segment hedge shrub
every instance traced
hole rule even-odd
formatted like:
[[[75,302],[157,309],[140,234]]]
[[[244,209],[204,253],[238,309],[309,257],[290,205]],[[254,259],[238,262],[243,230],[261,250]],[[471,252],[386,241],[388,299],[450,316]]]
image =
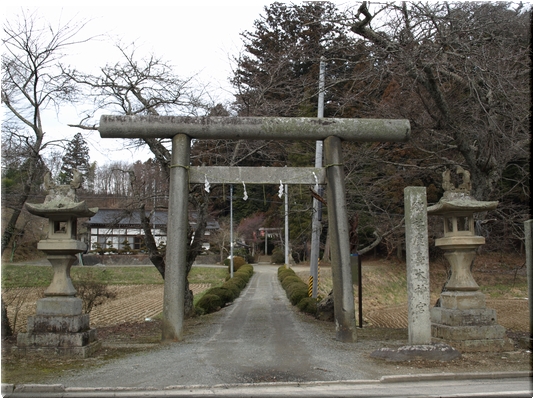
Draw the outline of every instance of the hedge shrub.
[[[226,281],[221,287],[229,290],[233,292],[234,298],[237,298],[239,295],[241,291],[241,288],[234,282],[232,282]]]
[[[318,303],[317,299],[310,297],[305,297],[307,298],[302,298],[300,302],[297,305],[300,311],[304,312],[304,313],[316,315],[317,311],[317,307]]]
[[[234,292],[227,288],[219,287],[215,287],[210,289],[205,293],[208,294],[212,294],[217,296],[221,298],[221,299],[225,304],[228,303],[232,302],[236,297],[234,294]]]
[[[277,248],[273,250],[271,257],[271,263],[274,264],[281,264],[285,263],[285,257],[284,253],[282,249]]]
[[[317,300],[308,296],[308,285],[299,278],[292,269],[283,266],[278,269],[278,278],[292,305],[296,305],[299,309],[301,311],[306,313],[315,315],[317,310]]]
[[[198,302],[196,306],[199,309],[201,309],[203,314],[211,313],[219,310],[223,306],[222,301],[220,297],[214,294],[204,294]]]
[[[294,271],[290,269],[285,269],[287,270],[280,271],[278,277],[281,282],[281,284],[283,280],[288,277],[297,277],[297,276]]]
[[[253,266],[249,264],[245,264],[240,268],[238,272],[241,273],[247,273],[249,276],[250,277],[253,275],[254,271]]]
[[[254,272],[253,268],[250,264],[245,264],[238,269],[234,274],[233,278],[230,278],[230,273],[227,280],[219,287],[212,288],[206,291],[196,304],[196,309],[198,314],[207,314],[217,311],[225,306],[226,304],[231,302],[239,296],[241,291],[247,284]]]
[[[245,277],[241,276],[234,276],[234,277],[228,280],[227,282],[230,282],[235,284],[240,290],[240,291],[244,289],[247,284],[248,280]]]
[[[298,283],[303,281],[296,275],[292,275],[291,276],[287,276],[281,281],[283,288],[291,284],[289,283],[293,283],[297,282]]]
[[[234,256],[233,259],[233,264],[234,272],[238,271],[243,265],[246,265],[246,261],[243,257],[239,256]],[[227,269],[229,272],[230,274],[230,260],[228,257],[224,262],[224,266],[225,264],[228,268]]]
[[[288,287],[287,295],[292,305],[296,305],[304,298],[308,297],[308,287],[303,281],[299,282],[291,283]]]

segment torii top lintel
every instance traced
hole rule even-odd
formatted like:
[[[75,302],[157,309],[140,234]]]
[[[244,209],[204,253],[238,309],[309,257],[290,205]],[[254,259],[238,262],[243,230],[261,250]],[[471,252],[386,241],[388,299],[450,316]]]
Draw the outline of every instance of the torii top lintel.
[[[401,142],[408,141],[410,136],[410,124],[408,120],[392,119],[363,119],[315,118],[259,117],[189,117],[167,116],[117,116],[103,115],[100,120],[100,125],[98,129],[102,138],[171,138],[178,134],[184,134],[194,139],[239,139],[262,140],[323,140],[330,136],[335,136],[345,141],[366,142]]]

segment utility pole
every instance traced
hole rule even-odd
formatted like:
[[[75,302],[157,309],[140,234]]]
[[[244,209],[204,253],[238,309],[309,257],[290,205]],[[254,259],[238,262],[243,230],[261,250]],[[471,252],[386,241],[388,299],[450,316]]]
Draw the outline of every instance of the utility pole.
[[[289,222],[288,201],[288,186],[286,183],[284,187],[285,193],[285,262],[286,268],[289,268]]]
[[[312,289],[311,293],[313,298],[317,298],[318,290],[318,271],[319,253],[321,230],[321,202],[314,198],[313,203],[312,230],[310,264],[310,275],[312,282]],[[322,56],[320,60],[319,88],[318,105],[318,109],[317,118],[324,118],[324,104],[325,82],[325,57]],[[317,168],[322,168],[323,146],[323,140],[316,140],[315,167]],[[314,190],[321,195],[320,185],[316,183]]]

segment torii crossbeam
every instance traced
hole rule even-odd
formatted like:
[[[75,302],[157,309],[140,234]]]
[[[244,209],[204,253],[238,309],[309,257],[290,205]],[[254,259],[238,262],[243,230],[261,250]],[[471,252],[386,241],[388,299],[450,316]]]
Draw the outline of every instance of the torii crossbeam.
[[[164,296],[162,341],[177,341],[182,339],[184,312],[185,270],[187,250],[188,210],[188,186],[190,182],[203,183],[205,176],[210,176],[210,183],[236,182],[255,183],[314,183],[314,173],[320,183],[327,181],[327,192],[329,223],[331,227],[331,251],[333,282],[333,292],[337,340],[351,342],[356,340],[356,322],[350,260],[350,252],[341,141],[370,142],[392,141],[399,142],[408,141],[410,136],[409,120],[365,119],[247,117],[187,117],[165,116],[103,116],[100,120],[99,132],[102,138],[172,138],[172,152],[166,254],[166,276],[164,286]],[[276,171],[266,167],[251,168],[239,167],[190,167],[191,139],[300,140],[323,140],[325,145],[325,168],[280,168]]]

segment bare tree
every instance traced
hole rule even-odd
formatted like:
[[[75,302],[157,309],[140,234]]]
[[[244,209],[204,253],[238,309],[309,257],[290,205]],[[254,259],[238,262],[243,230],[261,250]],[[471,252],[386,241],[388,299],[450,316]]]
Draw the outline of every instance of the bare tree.
[[[473,196],[480,200],[500,200],[499,208],[483,219],[494,223],[486,225],[500,248],[518,246],[522,234],[517,227],[531,215],[531,177],[530,172],[532,136],[532,8],[523,4],[479,2],[448,2],[436,3],[404,2],[370,6],[364,1],[351,21],[351,29],[374,51],[370,53],[379,74],[389,83],[372,113],[392,118],[407,118],[411,121],[412,137],[409,143],[402,145],[385,144],[371,147],[370,155],[382,155],[384,159],[377,158],[385,175],[372,186],[371,191],[382,186],[389,195],[391,205],[401,204],[402,187],[411,184],[427,186],[430,203],[440,198],[440,173],[459,164],[471,172]],[[368,201],[372,207],[387,208],[392,206]],[[398,225],[394,217],[390,226]],[[391,193],[396,187],[399,195]]]
[[[529,218],[531,193],[530,161],[531,137],[531,83],[532,59],[531,8],[519,4],[462,2],[424,3],[412,2],[378,4],[366,2],[352,11],[338,12],[334,7],[318,3],[301,6],[272,4],[254,24],[254,31],[243,32],[244,52],[237,57],[233,81],[236,91],[236,108],[241,115],[315,116],[319,56],[327,57],[325,117],[407,118],[411,121],[412,135],[410,143],[344,144],[348,206],[356,224],[358,249],[368,249],[379,242],[388,254],[400,251],[403,245],[399,227],[403,214],[403,188],[408,185],[426,186],[430,203],[438,200],[442,193],[440,182],[443,169],[461,165],[472,173],[473,194],[477,199],[500,199],[499,216],[504,223],[511,223],[503,232],[516,232],[514,222]],[[279,158],[294,162],[305,162],[307,153],[293,145],[279,150]]]
[[[22,208],[36,182],[40,180],[43,166],[42,151],[54,141],[46,141],[42,113],[46,110],[57,108],[65,102],[72,102],[76,100],[77,89],[74,83],[59,67],[59,63],[66,49],[89,40],[89,38],[78,39],[86,23],[73,20],[55,25],[42,19],[36,13],[30,14],[22,11],[18,17],[6,19],[3,27],[4,37],[3,42],[1,100],[7,112],[2,128],[2,143],[20,146],[19,148],[25,156],[24,163],[24,175],[19,196],[10,219],[3,231],[1,249],[2,253],[10,243]]]
[[[374,16],[363,2],[351,26],[351,30],[372,45],[377,59],[382,60],[383,72],[390,76],[393,86],[389,89],[395,93],[391,102],[385,101],[383,110],[394,108],[412,120],[416,135],[425,135],[425,152],[433,154],[450,166],[461,163],[472,173],[474,196],[482,200],[498,196],[497,189],[505,170],[511,163],[529,159],[531,140],[531,89],[532,59],[531,32],[532,10],[519,5],[516,9],[509,3],[446,2],[440,3],[394,3],[386,5]],[[381,29],[373,27],[377,15],[381,15],[386,23]]]
[[[203,88],[193,87],[193,78],[182,79],[177,75],[169,63],[153,55],[139,59],[134,46],[117,45],[122,61],[101,68],[99,75],[88,75],[75,70],[65,71],[74,81],[88,88],[89,94],[94,100],[94,107],[88,115],[92,115],[99,110],[118,112],[127,115],[165,115],[169,114],[182,115],[192,115],[205,106],[202,100],[204,93]],[[165,253],[156,245],[149,222],[151,217],[146,214],[149,207],[154,207],[152,192],[146,190],[142,176],[136,176],[133,167],[129,172],[132,196],[130,203],[140,214],[146,245],[149,253],[149,257],[160,273],[165,279]],[[206,224],[206,211],[207,203],[202,195],[192,190],[188,199],[197,209],[198,218],[195,232],[191,231],[190,236],[194,238],[189,247],[186,268],[188,273],[197,255],[202,249],[202,241]],[[144,138],[132,144],[136,146],[146,144],[154,155],[167,181],[169,182],[171,157],[168,141],[162,139]],[[189,283],[186,277],[185,304],[185,315],[193,313],[193,294],[189,289]],[[96,124],[90,125],[89,117],[74,126],[84,129],[97,129]]]

